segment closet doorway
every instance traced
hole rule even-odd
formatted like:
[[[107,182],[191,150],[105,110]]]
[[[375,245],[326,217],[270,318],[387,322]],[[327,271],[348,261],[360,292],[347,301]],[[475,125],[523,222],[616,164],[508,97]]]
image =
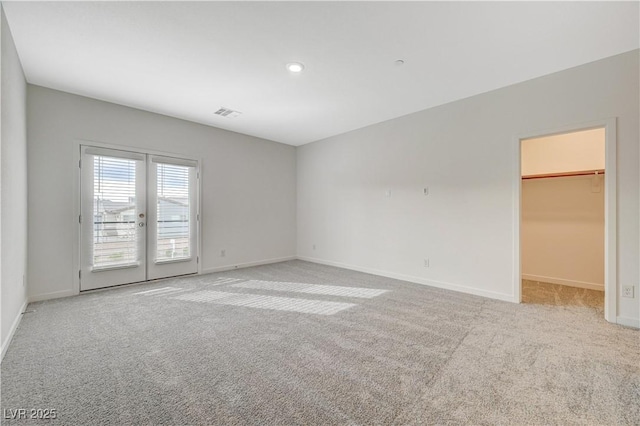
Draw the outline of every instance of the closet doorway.
[[[615,151],[614,122],[600,125],[518,138],[517,224],[517,284],[515,293],[519,302],[561,305],[579,305],[592,307],[603,312],[608,321],[615,322]]]

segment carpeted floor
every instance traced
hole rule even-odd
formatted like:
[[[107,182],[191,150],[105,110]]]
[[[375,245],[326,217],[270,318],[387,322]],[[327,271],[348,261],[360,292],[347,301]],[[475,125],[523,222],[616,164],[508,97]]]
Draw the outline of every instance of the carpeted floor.
[[[581,306],[594,308],[604,315],[604,291],[600,291],[536,281],[526,280],[522,280],[522,299],[523,303],[529,303],[562,306]]]
[[[518,305],[300,261],[119,288],[30,305],[2,363],[1,403],[4,417],[18,409],[55,409],[57,418],[46,424],[93,425],[234,425],[297,424],[314,425],[357,424],[567,424],[640,425],[640,332],[605,322],[599,310],[586,306]],[[41,421],[4,419],[3,424],[45,424]]]

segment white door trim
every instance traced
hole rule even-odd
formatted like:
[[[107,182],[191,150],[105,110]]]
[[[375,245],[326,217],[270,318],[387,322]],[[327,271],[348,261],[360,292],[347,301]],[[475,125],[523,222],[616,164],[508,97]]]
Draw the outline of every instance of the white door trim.
[[[521,140],[529,139],[598,128],[605,128],[605,262],[605,302],[604,317],[608,321],[616,324],[617,312],[617,197],[616,191],[617,187],[616,179],[617,175],[617,152],[616,117],[588,122],[570,125],[542,131],[534,131],[514,136],[513,148],[513,210],[514,214],[513,221],[514,225],[513,260],[513,301],[519,304],[522,300],[521,287],[521,243],[520,239],[521,229]]]
[[[202,192],[200,176],[202,172],[202,163],[201,158],[190,157],[183,154],[122,145],[86,139],[76,139],[71,141],[73,155],[70,167],[74,168],[73,179],[71,183],[73,197],[74,215],[70,219],[72,222],[73,235],[72,262],[72,276],[73,278],[70,290],[67,296],[71,296],[80,294],[80,281],[79,272],[81,268],[81,230],[79,220],[81,213],[81,189],[80,185],[81,173],[81,168],[79,167],[81,156],[81,146],[91,146],[101,148],[130,151],[148,155],[163,156],[188,160],[196,161],[198,174],[196,181],[197,191],[197,256],[201,258],[202,248],[202,231],[201,220],[202,216],[201,207],[201,202]],[[198,275],[202,274],[202,262],[198,262]]]

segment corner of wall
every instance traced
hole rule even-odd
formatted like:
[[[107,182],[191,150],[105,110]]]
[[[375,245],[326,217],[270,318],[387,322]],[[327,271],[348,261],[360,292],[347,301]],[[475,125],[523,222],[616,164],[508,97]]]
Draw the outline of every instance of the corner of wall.
[[[27,247],[27,145],[26,122],[26,80],[3,8],[0,4],[0,192],[0,304],[1,308],[0,329],[1,355],[3,357],[20,322],[23,313],[28,303],[26,283]]]
[[[1,348],[0,363],[2,362],[9,346],[18,327],[22,318],[22,316],[28,304],[29,303],[25,300],[20,309],[18,315],[14,319],[9,330],[9,332],[5,339],[2,341]]]
[[[2,322],[3,324],[2,314],[4,310],[2,307],[5,299],[2,296],[3,285],[0,273],[0,363],[1,363],[5,353],[5,346],[4,339],[2,339]],[[3,43],[2,37],[4,30],[5,22],[4,9],[0,1],[0,82],[3,76],[2,68],[3,64],[2,51],[1,47]],[[2,124],[2,104],[1,100],[4,96],[2,92],[2,87],[0,83],[0,165],[1,163],[1,146]],[[1,223],[2,219],[1,210],[2,206],[1,197],[1,177],[0,180],[0,242],[1,240],[1,230],[2,228]],[[0,245],[0,272],[2,269],[1,243]],[[1,174],[1,167],[0,169],[0,176]],[[8,347],[7,343],[6,347]]]

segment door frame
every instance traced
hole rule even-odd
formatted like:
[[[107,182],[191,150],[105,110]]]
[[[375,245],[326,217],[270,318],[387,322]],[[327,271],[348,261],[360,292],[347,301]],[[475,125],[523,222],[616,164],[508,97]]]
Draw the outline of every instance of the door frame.
[[[513,260],[513,302],[522,303],[521,236],[522,177],[521,172],[521,141],[525,139],[537,138],[600,128],[605,128],[605,204],[605,208],[604,287],[604,316],[606,320],[613,323],[617,323],[617,182],[617,154],[616,117],[583,123],[568,125],[546,130],[528,132],[514,136],[513,165],[513,221],[514,225]]]
[[[201,221],[202,215],[201,211],[202,201],[201,179],[202,171],[202,162],[200,157],[191,157],[177,153],[103,142],[85,139],[77,139],[72,141],[72,150],[73,154],[70,166],[75,170],[71,184],[73,197],[74,214],[71,219],[73,224],[73,257],[72,261],[73,295],[77,295],[81,293],[80,287],[81,251],[81,227],[79,222],[79,218],[81,213],[81,170],[80,166],[81,156],[81,146],[91,146],[102,148],[129,151],[149,155],[164,156],[193,161],[197,161],[197,171],[196,186],[197,203],[196,211],[197,219],[196,223],[197,229],[197,252],[196,256],[200,257],[202,246],[202,230]],[[198,258],[196,275],[202,275],[202,263]],[[105,290],[114,287],[107,287],[102,289],[90,290],[84,292]],[[132,285],[137,283],[121,284],[124,285]]]

